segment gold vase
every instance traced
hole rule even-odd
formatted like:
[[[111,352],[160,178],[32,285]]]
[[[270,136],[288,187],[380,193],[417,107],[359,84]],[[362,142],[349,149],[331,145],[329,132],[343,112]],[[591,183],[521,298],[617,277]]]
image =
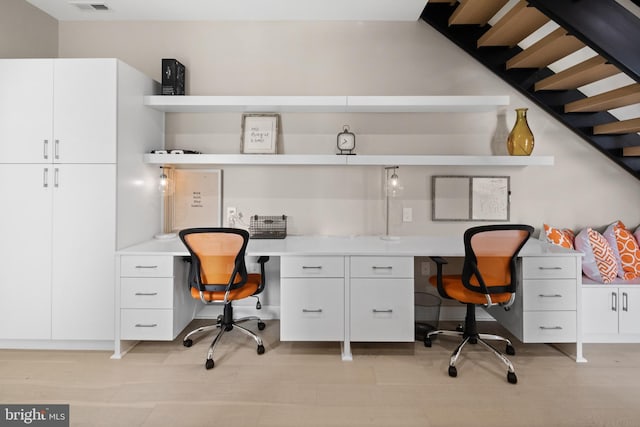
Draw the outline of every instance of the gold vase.
[[[528,109],[526,108],[517,108],[515,110],[517,115],[515,123],[507,139],[507,147],[509,155],[520,156],[527,156],[531,154],[534,147],[534,137],[528,125],[526,113]]]

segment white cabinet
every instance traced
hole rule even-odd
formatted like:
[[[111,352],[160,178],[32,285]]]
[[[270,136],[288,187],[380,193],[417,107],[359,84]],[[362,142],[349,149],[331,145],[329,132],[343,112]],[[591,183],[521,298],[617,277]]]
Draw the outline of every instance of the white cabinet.
[[[344,289],[345,285],[344,272],[344,257],[336,256],[287,256],[281,258],[281,303],[280,340],[285,341],[343,341],[345,336],[344,315]]]
[[[350,341],[397,341],[401,342],[414,341],[414,302],[413,257],[387,257],[351,256],[350,261]]]
[[[610,285],[584,285],[582,289],[584,342],[640,342],[640,289],[635,285],[622,286]]]
[[[181,259],[170,255],[147,256],[130,255],[120,257],[120,339],[127,340],[157,340],[172,341],[184,329],[193,318],[196,300],[191,297],[185,287],[186,279],[186,269]]]

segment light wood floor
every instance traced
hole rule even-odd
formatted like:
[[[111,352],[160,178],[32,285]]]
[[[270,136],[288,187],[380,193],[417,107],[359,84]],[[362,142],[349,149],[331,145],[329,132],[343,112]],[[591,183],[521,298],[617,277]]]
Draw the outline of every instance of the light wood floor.
[[[262,332],[267,353],[258,357],[253,341],[236,331],[229,333],[216,351],[214,370],[204,370],[204,361],[209,339],[200,340],[190,348],[183,347],[181,341],[141,343],[121,360],[111,360],[108,352],[0,350],[0,403],[70,403],[71,426],[272,426],[276,427],[333,426],[509,426],[640,426],[640,345],[585,345],[586,364],[577,364],[563,352],[573,353],[573,346],[554,347],[541,344],[521,344],[515,340],[517,355],[512,357],[519,380],[517,386],[506,383],[506,369],[492,355],[477,346],[466,347],[458,367],[458,378],[447,376],[448,357],[456,343],[451,339],[439,338],[429,350],[420,342],[405,344],[354,344],[354,362],[341,362],[337,343],[283,343],[278,340],[278,321],[267,321],[267,329]],[[480,329],[505,334],[499,326],[489,322]]]

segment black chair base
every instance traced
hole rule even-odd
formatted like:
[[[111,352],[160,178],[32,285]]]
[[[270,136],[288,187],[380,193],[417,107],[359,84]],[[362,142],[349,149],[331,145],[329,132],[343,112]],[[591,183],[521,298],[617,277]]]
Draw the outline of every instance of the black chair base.
[[[230,302],[224,305],[223,315],[218,317],[216,324],[204,326],[198,328],[188,333],[183,339],[183,345],[190,348],[193,344],[192,335],[219,329],[210,346],[209,347],[205,364],[205,369],[212,369],[215,364],[213,359],[213,355],[215,348],[220,341],[223,335],[228,331],[235,329],[253,338],[257,345],[257,355],[264,354],[265,350],[262,340],[259,336],[252,331],[239,325],[248,321],[257,321],[258,329],[265,330],[265,324],[258,316],[250,316],[237,319],[233,319],[233,309]]]
[[[486,341],[501,341],[506,343],[505,353],[509,355],[515,355],[515,350],[510,340],[502,336],[491,334],[478,333],[475,315],[475,305],[471,304],[467,304],[467,313],[465,319],[465,326],[454,331],[450,330],[437,330],[427,333],[424,339],[424,344],[427,348],[432,346],[432,340],[441,335],[457,337],[463,339],[453,352],[451,356],[448,371],[449,376],[453,377],[457,377],[457,371],[456,364],[464,346],[468,343],[474,344],[481,343],[483,347],[491,352],[507,366],[507,379],[509,383],[517,384],[517,377],[513,365],[507,357]]]

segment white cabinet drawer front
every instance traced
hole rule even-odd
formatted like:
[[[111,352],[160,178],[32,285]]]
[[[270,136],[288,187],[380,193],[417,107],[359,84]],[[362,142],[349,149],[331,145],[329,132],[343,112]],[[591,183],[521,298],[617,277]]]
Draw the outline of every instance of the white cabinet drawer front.
[[[413,279],[359,279],[351,279],[351,319],[350,323],[351,341],[414,341],[414,288]]]
[[[555,280],[524,280],[523,285],[523,305],[525,311],[542,310],[576,310],[576,284],[575,280],[553,279]]]
[[[317,279],[313,278],[282,278],[281,283],[281,314],[280,329],[282,341],[340,341],[344,339],[344,279],[332,278]]]
[[[173,256],[148,256],[128,255],[126,256],[121,256],[121,277],[173,277]]]
[[[523,257],[522,262],[523,278],[526,279],[567,278],[576,278],[576,259],[573,257],[559,257]]]
[[[126,277],[121,279],[121,308],[166,308],[171,309],[173,306],[173,278],[134,278]]]
[[[375,257],[365,256],[361,257],[353,256],[350,259],[351,277],[371,278],[376,277],[387,277],[410,278],[414,278],[414,266],[413,257],[391,257],[387,256]]]
[[[523,326],[524,342],[554,343],[561,342],[576,342],[576,311],[560,311],[556,312],[540,311],[534,311],[532,312],[524,312],[523,317],[524,324]]]
[[[173,310],[167,309],[121,309],[121,339],[128,340],[172,340],[173,320]]]
[[[283,256],[281,259],[281,277],[344,277],[344,257],[318,256]]]

